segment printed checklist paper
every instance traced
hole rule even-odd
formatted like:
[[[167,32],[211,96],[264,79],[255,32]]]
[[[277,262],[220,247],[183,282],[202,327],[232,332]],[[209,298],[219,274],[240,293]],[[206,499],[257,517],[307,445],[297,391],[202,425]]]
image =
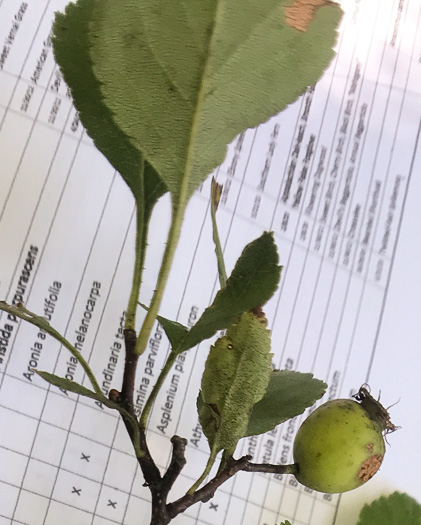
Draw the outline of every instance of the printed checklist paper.
[[[401,399],[390,411],[393,421],[404,428],[388,437],[390,444],[380,473],[366,486],[344,496],[321,494],[300,486],[292,476],[241,473],[222,486],[211,501],[192,507],[174,521],[181,525],[276,525],[288,518],[293,525],[352,525],[363,503],[392,490],[406,491],[421,502],[420,459],[409,454],[418,444],[419,400],[421,286],[416,278],[421,258],[419,197],[421,190],[421,5],[419,0],[342,0],[345,15],[340,28],[336,58],[321,79],[286,110],[255,129],[244,132],[229,146],[226,160],[213,174],[224,187],[217,218],[229,272],[245,245],[266,230],[273,230],[283,268],[280,287],[266,307],[276,367],[312,373],[329,385],[323,400],[351,396],[366,381],[387,406]],[[52,53],[51,26],[55,10],[63,10],[67,0],[0,0],[0,300],[24,302],[28,309],[42,315],[81,351],[95,372],[104,393],[120,386],[124,361],[123,331],[133,263],[134,205],[130,191],[85,134]],[[81,367],[62,346],[37,328],[0,313],[0,524],[51,525],[148,525],[150,500],[119,415],[94,402],[43,383],[33,370],[45,370],[90,386]],[[210,341],[178,357],[155,403],[149,426],[150,449],[160,468],[168,466],[171,435],[182,435],[188,440],[187,465],[170,500],[182,495],[200,475],[207,461],[208,446],[199,424],[195,404]],[[219,288],[209,207],[210,179],[196,191],[189,206],[160,314],[192,327]],[[235,455],[251,454],[256,462],[291,463],[294,434],[308,411],[265,435],[242,439]],[[161,326],[156,323],[139,366],[135,397],[137,413],[141,410],[170,348]],[[141,300],[147,304],[152,295],[169,219],[169,200],[162,198],[153,217]]]

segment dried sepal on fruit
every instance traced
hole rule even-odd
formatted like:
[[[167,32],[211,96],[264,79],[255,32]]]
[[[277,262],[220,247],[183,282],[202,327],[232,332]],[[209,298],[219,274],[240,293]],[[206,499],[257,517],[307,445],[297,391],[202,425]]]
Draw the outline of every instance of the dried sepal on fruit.
[[[370,393],[370,389],[368,385],[364,383],[360,388],[358,392],[353,396],[370,415],[371,418],[376,420],[383,428],[384,434],[388,434],[396,431],[399,427],[393,424],[390,418],[390,415],[387,409],[383,407],[379,401],[373,398]]]

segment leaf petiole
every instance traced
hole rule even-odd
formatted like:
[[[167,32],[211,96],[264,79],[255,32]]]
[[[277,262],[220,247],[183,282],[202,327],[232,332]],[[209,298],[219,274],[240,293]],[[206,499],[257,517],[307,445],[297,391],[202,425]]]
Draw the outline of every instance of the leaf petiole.
[[[135,253],[135,259],[132,286],[126,316],[125,329],[135,330],[136,314],[142,279],[142,275],[145,261],[146,244],[148,229],[148,224],[145,223],[145,216],[141,207],[143,199],[143,194],[136,197],[136,230]],[[144,165],[142,162],[142,169],[141,179],[143,180]]]
[[[180,206],[173,204],[172,209],[172,218],[166,246],[163,257],[154,293],[148,310],[137,340],[135,351],[136,355],[142,355],[146,348],[152,328],[156,320],[171,268],[181,231],[182,223],[186,206],[186,201]]]
[[[144,429],[146,429],[146,427],[151,409],[154,402],[166,378],[176,359],[179,354],[172,350],[169,355],[164,365],[156,382],[153,387],[151,392],[147,400],[139,420],[139,426]]]
[[[195,482],[187,492],[187,494],[191,495],[194,494],[208,475],[211,470],[216,459],[216,454],[213,450],[210,455],[205,468],[203,472],[196,482]]]

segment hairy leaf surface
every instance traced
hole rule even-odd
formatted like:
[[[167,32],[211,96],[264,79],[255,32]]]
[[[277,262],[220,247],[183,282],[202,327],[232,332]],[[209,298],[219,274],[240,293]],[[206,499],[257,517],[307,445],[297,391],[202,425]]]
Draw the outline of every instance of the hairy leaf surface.
[[[99,0],[83,0],[74,4],[69,2],[64,13],[57,13],[53,29],[53,44],[54,54],[64,78],[71,91],[74,104],[79,113],[80,119],[86,130],[93,140],[96,146],[121,175],[130,188],[147,223],[153,207],[158,198],[167,191],[166,187],[150,164],[144,161],[141,150],[132,143],[129,138],[113,119],[112,111],[104,102],[100,89],[100,84],[93,70],[93,66],[90,54],[91,42],[90,24],[92,20],[94,6]]]
[[[226,335],[216,341],[215,345],[211,348],[202,378],[201,391],[201,398],[198,402],[199,416],[204,432],[208,439],[213,456],[222,449],[226,450],[229,455],[233,453],[239,439],[244,436],[253,407],[265,394],[271,374],[270,332],[266,327],[266,319],[245,311],[239,321],[228,328]]]
[[[124,0],[102,0],[95,3],[91,26],[90,51],[95,73],[100,82],[104,102],[111,111],[117,124],[161,176],[172,195],[173,201],[182,208],[190,196],[211,171],[224,160],[227,145],[243,130],[257,125],[283,109],[317,80],[332,58],[337,26],[341,16],[340,6],[330,3],[318,9],[304,31],[292,27],[287,21],[285,8],[291,4],[291,0],[242,1],[238,0],[169,0],[158,2],[154,0]]]
[[[244,312],[263,305],[272,297],[278,286],[282,267],[279,266],[279,259],[273,233],[265,232],[260,237],[247,245],[242,252],[230,276],[227,280],[226,286],[217,293],[211,305],[205,310],[200,318],[183,340],[181,350],[187,349],[212,336],[218,331],[229,327],[238,316]]]
[[[180,353],[213,336],[217,331],[228,328],[243,312],[262,306],[270,299],[277,288],[282,267],[278,265],[279,259],[272,233],[264,232],[261,237],[251,242],[245,247],[224,287],[217,293],[213,302],[203,313],[196,324],[190,329],[179,323],[160,316],[157,317],[165,332],[172,346],[173,351]],[[148,310],[146,306],[140,303],[142,307]]]
[[[254,406],[249,422],[247,430],[243,437],[265,433],[271,430],[281,423],[300,414],[308,407],[312,406],[316,401],[322,397],[325,392],[327,385],[322,381],[314,378],[311,373],[303,373],[287,370],[277,370],[272,372],[267,390],[263,398]]]

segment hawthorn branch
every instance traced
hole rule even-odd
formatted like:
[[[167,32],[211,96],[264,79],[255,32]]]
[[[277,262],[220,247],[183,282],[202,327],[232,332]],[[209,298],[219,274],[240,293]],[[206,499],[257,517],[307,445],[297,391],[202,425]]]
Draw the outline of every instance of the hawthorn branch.
[[[285,465],[285,464],[280,465],[268,464],[248,463],[242,470],[249,472],[257,472],[275,474],[297,474],[297,464],[289,464]]]
[[[187,444],[187,440],[178,436],[172,436],[171,441],[173,446],[171,462],[166,472],[162,478],[155,483],[149,486],[152,498],[152,506],[151,525],[167,525],[172,519],[168,510],[167,500],[168,494],[172,487],[175,481],[178,477],[186,462],[185,455],[185,449]],[[147,465],[143,465],[142,472]],[[142,461],[139,463],[142,465]]]
[[[131,329],[124,329],[125,351],[125,362],[122,386],[121,395],[121,400],[128,410],[133,411],[134,402],[135,380],[138,360],[139,356],[134,351],[137,338],[135,330]]]
[[[122,418],[129,436],[134,446],[134,448],[140,450],[141,454],[136,456],[145,480],[145,485],[151,488],[160,486],[162,479],[160,472],[152,457],[147,444],[145,429],[141,427],[138,423],[134,408],[134,399],[135,383],[137,364],[139,356],[135,354],[134,349],[136,345],[137,338],[135,330],[128,328],[124,329],[125,351],[125,363],[121,393],[113,389],[109,393],[109,398],[121,405],[132,417],[135,420],[138,427],[137,432],[134,431],[132,422],[122,414]]]
[[[138,426],[138,428],[138,432],[135,433],[131,422],[128,418],[121,414],[126,430],[135,449],[139,449],[141,454],[137,454],[137,460],[145,480],[145,486],[150,487],[152,492],[152,487],[159,486],[162,481],[162,477],[159,470],[154,461],[148,447],[144,429]],[[138,425],[137,419],[133,409],[133,407],[126,407],[122,397],[116,390],[110,390],[110,398],[114,401],[120,404],[128,411],[136,423]]]
[[[228,462],[226,468],[220,472],[210,481],[204,486],[191,495],[187,494],[175,501],[167,505],[168,513],[171,519],[182,513],[188,508],[198,502],[208,502],[214,495],[216,490],[224,483],[239,471],[268,473],[275,474],[295,474],[297,470],[296,464],[282,465],[264,464],[250,463],[251,457],[247,455],[237,460],[231,458]]]
[[[165,493],[166,498],[175,481],[181,472],[184,467],[186,463],[185,453],[185,449],[187,445],[187,440],[176,435],[171,438],[171,442],[173,446],[172,452],[172,456],[170,464],[165,474],[162,479],[162,493]]]
[[[144,454],[139,460],[139,464],[141,468],[145,481],[145,485],[151,488],[158,485],[162,482],[162,478],[160,472],[153,459],[148,448],[146,439],[146,435],[142,428],[140,430],[140,447]]]

